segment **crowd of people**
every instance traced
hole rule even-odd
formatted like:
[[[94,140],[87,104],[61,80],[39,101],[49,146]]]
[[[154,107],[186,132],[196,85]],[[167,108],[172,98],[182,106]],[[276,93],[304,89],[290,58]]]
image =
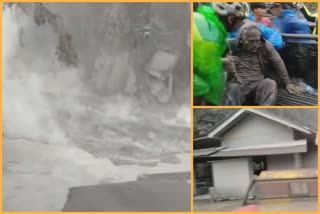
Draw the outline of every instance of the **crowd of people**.
[[[249,100],[254,100],[254,104],[261,105],[275,105],[277,95],[278,87],[283,87],[290,93],[303,93],[303,88],[291,81],[284,63],[277,50],[283,47],[283,43],[281,34],[317,34],[317,14],[312,14],[303,3],[273,3],[269,6],[264,3],[255,3],[235,2],[231,3],[221,2],[215,3],[194,3],[193,30],[193,44],[194,68],[193,83],[194,105],[243,105]]]

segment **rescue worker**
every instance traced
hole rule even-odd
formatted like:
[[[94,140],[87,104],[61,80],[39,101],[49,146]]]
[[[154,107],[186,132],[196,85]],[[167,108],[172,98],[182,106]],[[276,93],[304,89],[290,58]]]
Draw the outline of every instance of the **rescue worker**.
[[[207,102],[216,105],[221,104],[225,83],[222,67],[222,62],[221,58],[225,51],[227,46],[226,40],[227,38],[227,32],[232,32],[239,28],[244,20],[249,14],[249,7],[247,3],[238,2],[228,3],[222,2],[220,3],[212,3],[212,6],[198,5],[194,13],[193,22],[193,43],[194,47],[193,50],[194,64],[193,87],[194,105],[199,105]]]
[[[232,59],[234,66],[229,66],[228,71],[228,84],[222,105],[242,105],[252,97],[254,98],[254,104],[263,105],[274,105],[277,97],[277,86],[283,84],[289,93],[298,93],[302,92],[302,88],[292,83],[290,79],[284,63],[278,53],[269,42],[264,40],[261,34],[261,31],[255,23],[249,20],[247,20],[241,28],[237,39],[230,45],[233,54]]]
[[[275,28],[279,30],[281,33],[296,34],[310,34],[310,30],[308,26],[307,20],[305,19],[300,18],[297,13],[294,9],[294,5],[291,3],[274,3],[271,8],[271,9],[272,14],[276,17],[273,24]]]
[[[312,33],[313,35],[317,35],[318,34],[317,30],[318,22],[318,14],[316,13],[311,13],[305,5],[301,2],[296,2],[295,5],[297,9],[301,12],[306,19],[308,21],[314,23],[315,26],[314,27]]]

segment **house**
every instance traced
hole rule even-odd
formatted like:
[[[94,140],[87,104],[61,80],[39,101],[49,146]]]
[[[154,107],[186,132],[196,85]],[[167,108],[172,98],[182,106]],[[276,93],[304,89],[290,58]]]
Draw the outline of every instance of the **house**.
[[[317,132],[307,127],[292,122],[274,115],[268,112],[255,109],[240,109],[229,116],[219,123],[209,132],[207,136],[199,139],[195,139],[194,146],[199,149],[194,150],[194,171],[195,175],[194,184],[194,191],[196,194],[207,193],[211,186],[212,194],[214,199],[241,199],[243,198],[250,183],[254,177],[260,175],[261,172],[284,170],[289,170],[305,168],[317,170],[317,144],[316,140]],[[207,169],[211,168],[211,172],[203,173],[205,175],[199,176],[198,165],[205,165]],[[254,188],[249,195],[255,196]]]

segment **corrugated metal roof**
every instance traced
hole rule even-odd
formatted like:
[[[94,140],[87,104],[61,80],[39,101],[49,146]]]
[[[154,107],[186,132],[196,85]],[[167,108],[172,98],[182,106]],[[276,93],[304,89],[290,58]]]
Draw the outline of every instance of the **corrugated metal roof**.
[[[227,148],[225,147],[214,147],[205,149],[194,150],[193,155],[195,157],[207,157],[220,151],[221,150]]]
[[[207,136],[205,137],[203,137],[194,139],[194,150],[209,148],[214,147],[220,147],[221,145],[221,138],[211,137],[213,138],[211,138]]]

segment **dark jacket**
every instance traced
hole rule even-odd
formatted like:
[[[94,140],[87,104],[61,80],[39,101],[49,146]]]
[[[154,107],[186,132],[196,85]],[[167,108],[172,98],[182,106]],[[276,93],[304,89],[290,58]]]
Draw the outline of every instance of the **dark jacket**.
[[[267,41],[261,36],[261,43],[259,48],[257,52],[261,70],[265,77],[266,78],[270,78],[275,80],[279,84],[286,84],[290,83],[290,81],[288,73],[284,63],[282,59],[271,43]],[[237,38],[229,41],[229,47],[232,51],[232,55],[237,56],[243,51],[241,43],[238,43],[244,29],[249,28],[255,27],[261,32],[259,28],[254,22],[250,21],[246,21],[244,25],[241,28]],[[242,60],[244,59],[239,59]]]

